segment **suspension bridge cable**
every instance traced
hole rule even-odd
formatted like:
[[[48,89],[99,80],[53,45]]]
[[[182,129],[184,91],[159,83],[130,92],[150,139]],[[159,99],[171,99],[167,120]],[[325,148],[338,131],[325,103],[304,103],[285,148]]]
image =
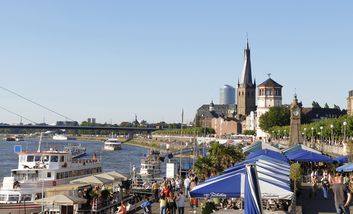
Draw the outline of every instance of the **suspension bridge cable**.
[[[42,108],[46,109],[46,110],[51,112],[64,118],[71,121],[75,121],[74,120],[62,114],[58,113],[58,112],[47,107],[38,103],[23,96],[13,91],[2,86],[0,86],[0,88],[4,90],[21,98],[29,102],[31,102],[31,103],[41,107]]]
[[[21,115],[18,114],[2,106],[0,106],[0,108],[10,113],[20,117],[35,124],[39,124],[38,123]]]

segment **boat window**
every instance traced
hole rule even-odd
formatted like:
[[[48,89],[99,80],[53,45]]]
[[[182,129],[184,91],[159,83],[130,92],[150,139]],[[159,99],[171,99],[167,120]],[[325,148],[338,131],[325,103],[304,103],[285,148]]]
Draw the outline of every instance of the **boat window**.
[[[47,172],[47,178],[50,178],[51,176],[51,172]]]
[[[40,161],[41,156],[35,156],[35,160],[36,162]]]
[[[34,158],[34,156],[32,155],[28,155],[27,158],[27,162],[33,162]]]
[[[60,162],[64,162],[64,156],[60,156]]]
[[[15,195],[11,194],[10,193],[8,201],[19,201],[19,195]]]
[[[51,162],[58,162],[58,156],[51,156],[50,159]]]
[[[44,162],[48,162],[49,161],[49,157],[50,156],[47,155],[43,156],[43,160]]]
[[[7,195],[5,194],[0,194],[0,201],[7,201]]]
[[[21,196],[21,200],[22,202],[25,201],[31,201],[31,194],[25,194]]]

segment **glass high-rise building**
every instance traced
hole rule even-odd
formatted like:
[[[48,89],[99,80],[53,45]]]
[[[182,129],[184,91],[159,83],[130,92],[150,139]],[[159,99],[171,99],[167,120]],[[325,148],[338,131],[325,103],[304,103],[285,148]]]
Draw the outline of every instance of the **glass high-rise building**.
[[[231,86],[227,85],[224,85],[223,88],[220,89],[220,104],[225,104],[229,105],[230,104],[235,104],[235,88]]]

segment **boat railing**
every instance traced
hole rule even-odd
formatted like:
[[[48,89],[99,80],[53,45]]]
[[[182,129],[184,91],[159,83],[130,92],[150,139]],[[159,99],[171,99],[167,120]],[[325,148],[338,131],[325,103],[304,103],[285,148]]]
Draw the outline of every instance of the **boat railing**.
[[[132,180],[132,189],[151,189],[152,187],[152,185],[156,180],[158,183],[162,183],[163,179],[164,178],[136,178]]]
[[[72,163],[78,163],[83,165],[88,164],[94,163],[98,163],[101,162],[97,159],[81,159],[77,160],[72,160]]]

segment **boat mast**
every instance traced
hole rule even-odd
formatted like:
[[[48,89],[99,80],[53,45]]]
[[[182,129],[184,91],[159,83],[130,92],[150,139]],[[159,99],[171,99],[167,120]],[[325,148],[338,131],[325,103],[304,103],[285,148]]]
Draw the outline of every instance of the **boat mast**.
[[[41,131],[40,136],[38,147],[37,152],[41,152],[41,148],[42,138],[43,133]]]

